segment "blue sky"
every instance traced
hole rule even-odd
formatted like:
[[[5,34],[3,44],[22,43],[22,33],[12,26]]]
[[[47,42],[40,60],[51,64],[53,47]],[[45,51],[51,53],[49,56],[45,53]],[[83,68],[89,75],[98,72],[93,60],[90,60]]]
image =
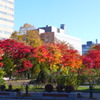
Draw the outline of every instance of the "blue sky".
[[[28,23],[35,26],[36,28],[41,27],[48,25],[54,26],[59,28],[61,23],[66,25],[66,34],[76,37],[80,38],[81,39],[83,44],[87,42],[85,41],[91,41],[95,42],[96,39],[98,39],[99,44],[100,42],[99,36],[100,32],[100,0],[15,0],[15,30],[20,30],[18,29],[26,23]]]

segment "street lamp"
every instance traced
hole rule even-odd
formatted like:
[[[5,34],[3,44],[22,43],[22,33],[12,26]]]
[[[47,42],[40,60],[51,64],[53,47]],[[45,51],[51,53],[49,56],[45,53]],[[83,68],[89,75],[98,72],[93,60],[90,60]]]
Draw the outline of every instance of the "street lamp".
[[[90,94],[90,98],[93,98],[93,88],[92,90],[93,86],[91,81],[90,84],[89,88]],[[89,64],[92,66],[92,63]]]

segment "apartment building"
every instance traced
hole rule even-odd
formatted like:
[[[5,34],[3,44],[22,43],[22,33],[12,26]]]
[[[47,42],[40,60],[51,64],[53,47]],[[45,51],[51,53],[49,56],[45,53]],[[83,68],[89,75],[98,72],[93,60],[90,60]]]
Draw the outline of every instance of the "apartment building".
[[[14,0],[0,0],[0,38],[9,38],[12,33],[14,30]]]

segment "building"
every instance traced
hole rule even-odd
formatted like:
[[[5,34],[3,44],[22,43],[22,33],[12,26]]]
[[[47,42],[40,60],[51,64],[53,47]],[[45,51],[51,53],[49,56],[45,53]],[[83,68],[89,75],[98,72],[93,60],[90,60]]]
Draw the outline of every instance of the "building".
[[[9,38],[12,33],[14,30],[14,0],[0,0],[0,38]]]
[[[85,54],[91,47],[92,46],[98,44],[98,40],[96,38],[96,43],[95,43],[91,41],[87,41],[85,45],[84,43],[82,46],[82,54]]]
[[[78,50],[81,55],[82,53],[82,44],[81,39],[71,36],[67,35],[66,32],[65,25],[63,24],[61,24],[60,28],[54,27],[55,26],[50,26],[46,25],[46,27],[40,27],[38,28],[39,32],[40,35],[42,40],[47,43],[47,42],[51,42],[50,43],[55,41],[56,39],[62,41],[63,41],[71,45],[74,49]]]

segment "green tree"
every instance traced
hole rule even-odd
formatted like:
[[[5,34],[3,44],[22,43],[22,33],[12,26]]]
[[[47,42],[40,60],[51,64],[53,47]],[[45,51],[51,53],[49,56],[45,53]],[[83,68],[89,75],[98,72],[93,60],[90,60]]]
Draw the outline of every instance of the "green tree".
[[[2,61],[3,63],[3,67],[2,67],[5,72],[5,75],[11,79],[12,75],[14,72],[14,63],[12,59],[8,56],[5,54],[3,57]]]
[[[24,24],[24,25],[22,28],[21,26],[19,32],[16,32],[15,30],[14,34],[13,32],[10,38],[13,39],[17,40],[19,42],[23,42],[28,45],[32,45],[30,46],[34,47],[40,46],[44,43],[43,42],[40,37],[38,30],[34,29],[34,26],[28,24]]]
[[[3,78],[5,74],[5,73],[1,67],[0,72],[0,84],[1,86],[4,82],[4,79]]]
[[[43,43],[43,41],[41,39],[37,30],[28,30],[26,34],[24,35],[23,40],[24,41],[26,42],[24,43],[31,45],[33,47],[37,47],[42,45]]]

